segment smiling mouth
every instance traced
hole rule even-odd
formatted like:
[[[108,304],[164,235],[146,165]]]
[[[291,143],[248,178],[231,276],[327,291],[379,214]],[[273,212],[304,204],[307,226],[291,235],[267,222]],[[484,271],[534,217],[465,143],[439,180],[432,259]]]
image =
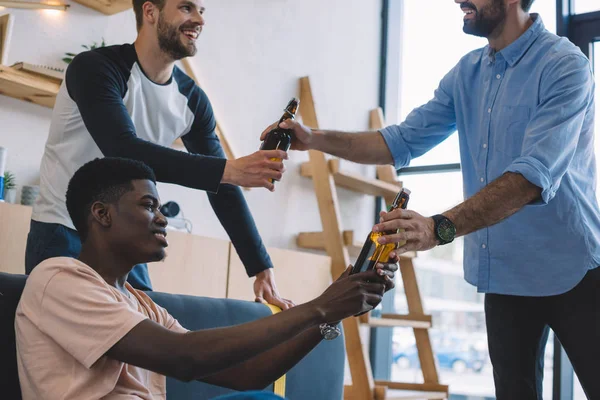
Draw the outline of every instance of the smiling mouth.
[[[475,10],[469,7],[465,7],[461,10],[465,13],[464,18],[467,19],[473,18],[475,14]]]
[[[193,41],[197,40],[198,37],[200,33],[201,32],[195,29],[183,29],[182,31],[183,35],[187,37],[189,40]]]
[[[166,232],[155,232],[154,235],[158,240],[160,242],[166,247],[168,246],[168,242],[166,238]]]

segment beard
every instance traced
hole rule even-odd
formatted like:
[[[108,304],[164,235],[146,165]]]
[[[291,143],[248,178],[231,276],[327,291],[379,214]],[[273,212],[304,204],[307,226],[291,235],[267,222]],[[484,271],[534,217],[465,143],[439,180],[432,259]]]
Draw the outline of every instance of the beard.
[[[464,21],[463,31],[467,34],[487,38],[491,36],[497,29],[503,25],[506,19],[506,10],[502,0],[491,0],[490,4],[482,7],[478,10],[470,3],[464,3],[470,6],[466,7],[475,11],[475,18]]]
[[[196,55],[197,49],[195,42],[187,44],[183,43],[179,36],[182,34],[182,29],[187,27],[183,26],[180,29],[170,24],[165,20],[162,11],[159,14],[157,28],[159,48],[169,55],[174,60],[179,60],[183,58]],[[193,24],[190,24],[189,29],[194,29]]]

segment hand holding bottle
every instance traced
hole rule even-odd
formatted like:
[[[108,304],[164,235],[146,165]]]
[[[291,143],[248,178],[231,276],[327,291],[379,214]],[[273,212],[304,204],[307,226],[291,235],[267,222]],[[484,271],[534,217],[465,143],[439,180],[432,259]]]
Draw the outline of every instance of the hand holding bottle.
[[[233,160],[227,160],[221,183],[226,183],[244,187],[264,187],[271,191],[275,190],[272,180],[280,180],[285,170],[283,162],[271,160],[274,159],[288,159],[287,152],[280,150],[261,150],[249,155]]]
[[[278,127],[285,129],[290,130],[292,134],[291,147],[292,150],[300,150],[302,151],[312,149],[311,145],[314,138],[314,135],[311,129],[307,127],[295,120],[288,119],[281,122],[276,122],[265,129],[261,135],[261,140],[264,140],[269,132]]]
[[[377,268],[366,272],[349,275],[352,268],[351,266],[320,296],[311,302],[322,316],[323,322],[330,323],[336,323],[347,317],[370,311],[380,303],[385,292],[392,289],[394,285],[393,279],[394,273],[398,268],[393,266]]]
[[[385,233],[378,238],[378,243],[382,245],[398,242],[405,242],[394,251],[399,254],[409,251],[423,251],[428,250],[436,246],[438,242],[434,232],[435,225],[433,219],[429,217],[425,217],[414,211],[402,209],[397,209],[389,212],[382,212],[380,215],[381,219],[380,223],[374,226],[373,231]]]

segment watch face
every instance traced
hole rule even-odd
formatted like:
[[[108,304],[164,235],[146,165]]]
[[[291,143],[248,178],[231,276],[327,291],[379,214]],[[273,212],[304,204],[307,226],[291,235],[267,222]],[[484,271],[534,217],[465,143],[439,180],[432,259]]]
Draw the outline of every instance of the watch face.
[[[456,229],[454,225],[449,220],[445,219],[444,219],[440,221],[440,222],[437,229],[438,234],[441,239],[446,242],[450,242],[454,240],[456,233]]]
[[[334,329],[330,330],[331,331],[326,332],[324,336],[325,340],[332,340],[336,338],[340,335],[340,332],[338,330]]]

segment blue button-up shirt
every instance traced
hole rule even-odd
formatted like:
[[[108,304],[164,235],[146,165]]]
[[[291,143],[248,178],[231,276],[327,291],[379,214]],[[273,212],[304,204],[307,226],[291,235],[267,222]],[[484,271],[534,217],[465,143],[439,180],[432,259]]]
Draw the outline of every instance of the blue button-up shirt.
[[[441,142],[454,132],[458,130],[465,199],[469,198],[506,172],[517,172],[542,189],[541,200],[525,207],[500,223],[465,236],[464,261],[465,279],[481,292],[530,296],[545,296],[563,293],[574,287],[588,271],[600,265],[600,213],[595,192],[597,175],[594,153],[594,81],[589,61],[572,43],[547,31],[538,15],[532,14],[534,22],[526,32],[510,45],[496,53],[488,46],[469,53],[444,77],[432,100],[413,111],[401,125],[384,128],[382,134],[392,154],[397,168],[403,167]]]

